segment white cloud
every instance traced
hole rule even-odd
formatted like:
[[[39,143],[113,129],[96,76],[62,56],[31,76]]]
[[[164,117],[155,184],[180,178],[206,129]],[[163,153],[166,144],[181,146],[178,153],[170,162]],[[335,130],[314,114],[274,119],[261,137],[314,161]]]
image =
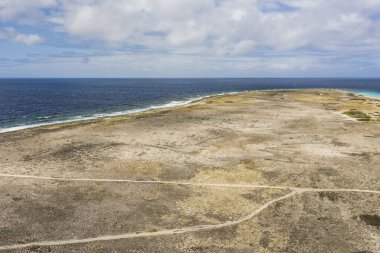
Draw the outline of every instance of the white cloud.
[[[245,10],[239,9],[235,9],[237,10],[233,10],[230,16],[230,20],[231,19],[235,21],[241,21],[244,17],[245,15],[246,17],[247,13]]]
[[[328,61],[333,62],[332,58],[323,58],[314,55],[336,56],[347,55],[378,55],[380,51],[380,0],[161,0],[0,0],[0,21],[18,24],[26,23],[41,27],[52,32],[61,32],[71,39],[70,46],[75,48],[75,43],[86,45],[89,49],[98,50],[101,45],[105,46],[99,50],[111,55],[106,61],[91,58],[90,64],[111,64],[111,61],[128,61],[135,56],[144,67],[144,61],[156,64],[165,63],[158,58],[171,58],[165,64],[184,66],[189,70],[193,64],[206,69],[211,65],[216,69],[252,70],[265,72],[265,70],[278,71],[302,70],[312,68],[317,68],[318,64],[325,66]],[[3,29],[0,35],[3,39],[31,44],[41,42],[39,35],[21,34],[15,31],[8,32]],[[115,56],[118,51],[128,48],[129,53],[128,57]],[[206,62],[205,66],[199,63]]]
[[[70,0],[61,2],[59,16],[50,17],[60,28],[71,36],[86,39],[96,39],[104,41],[114,46],[122,46],[126,44],[136,44],[155,49],[175,51],[184,47],[193,48],[199,53],[199,45],[203,46],[203,52],[213,53],[236,54],[246,41],[254,41],[257,49],[262,48],[280,51],[303,49],[309,47],[320,50],[337,50],[349,48],[354,51],[358,44],[362,44],[361,49],[379,49],[379,35],[371,32],[377,27],[376,21],[371,20],[370,15],[380,11],[380,1],[374,0],[347,1],[343,0],[326,0],[322,1],[306,0],[286,0],[270,1],[264,6],[262,1],[256,0],[222,0],[218,1],[208,0],[145,0],[141,1],[123,0],[116,1],[108,0],[99,1],[93,0]],[[372,38],[362,45],[363,38]],[[267,11],[269,5],[272,11]]]
[[[0,29],[0,40],[3,40],[31,45],[39,43],[43,41],[43,38],[36,34],[25,34],[17,32],[14,28],[10,27],[5,27],[7,28]]]
[[[232,52],[232,55],[245,55],[245,54],[253,52],[255,48],[256,44],[256,42],[252,40],[243,40],[239,42],[235,45],[235,46]]]
[[[370,19],[372,15],[380,13],[380,0],[360,0],[356,1],[336,0],[269,0],[264,2],[260,0],[154,0],[64,0],[0,0],[0,19],[19,21],[35,18],[34,22],[51,22],[60,30],[72,37],[87,40],[101,40],[114,47],[121,47],[132,44],[144,46],[151,49],[175,52],[184,50],[218,55],[222,54],[229,55],[242,53],[249,50],[241,50],[243,44],[253,40],[257,50],[262,49],[285,51],[312,48],[316,50],[356,50],[379,49],[380,36],[378,32],[378,21]],[[56,10],[46,13],[41,10],[54,6]]]
[[[17,23],[26,24],[34,23],[38,21],[42,21],[45,15],[42,10],[50,7],[54,7],[57,4],[55,0],[0,0],[0,21],[16,21]]]

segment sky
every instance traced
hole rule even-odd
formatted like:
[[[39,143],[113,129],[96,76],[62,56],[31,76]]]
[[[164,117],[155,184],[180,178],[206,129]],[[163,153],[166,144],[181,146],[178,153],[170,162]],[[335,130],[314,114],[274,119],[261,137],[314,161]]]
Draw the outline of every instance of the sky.
[[[0,77],[197,77],[380,77],[380,0],[112,0],[0,0]]]

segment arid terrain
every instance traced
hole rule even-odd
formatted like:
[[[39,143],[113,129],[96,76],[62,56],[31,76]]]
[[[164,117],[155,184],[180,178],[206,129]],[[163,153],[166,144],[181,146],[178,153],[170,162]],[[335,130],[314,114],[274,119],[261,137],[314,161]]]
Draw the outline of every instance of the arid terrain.
[[[150,111],[138,114],[112,117],[90,121],[56,125],[0,134],[0,252],[208,252],[327,252],[380,253],[380,101],[338,90],[288,90],[284,91],[261,91],[211,97],[180,107]]]

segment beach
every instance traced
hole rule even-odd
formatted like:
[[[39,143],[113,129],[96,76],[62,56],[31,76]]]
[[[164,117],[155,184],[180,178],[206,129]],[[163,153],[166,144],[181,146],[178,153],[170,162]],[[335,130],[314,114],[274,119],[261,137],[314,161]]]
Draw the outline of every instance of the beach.
[[[380,252],[380,100],[340,90],[326,89],[308,89],[304,90],[280,90],[243,92],[209,97],[176,107],[162,108],[131,114],[43,126],[0,134],[0,207],[0,252],[126,252],[192,252]]]

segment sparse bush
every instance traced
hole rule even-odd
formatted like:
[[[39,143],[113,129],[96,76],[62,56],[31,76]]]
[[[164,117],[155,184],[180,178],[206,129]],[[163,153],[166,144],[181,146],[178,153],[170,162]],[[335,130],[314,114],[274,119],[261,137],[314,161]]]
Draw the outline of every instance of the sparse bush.
[[[359,121],[370,121],[371,119],[372,118],[365,113],[355,109],[352,109],[349,111],[344,112],[344,114],[354,118],[358,120]]]

